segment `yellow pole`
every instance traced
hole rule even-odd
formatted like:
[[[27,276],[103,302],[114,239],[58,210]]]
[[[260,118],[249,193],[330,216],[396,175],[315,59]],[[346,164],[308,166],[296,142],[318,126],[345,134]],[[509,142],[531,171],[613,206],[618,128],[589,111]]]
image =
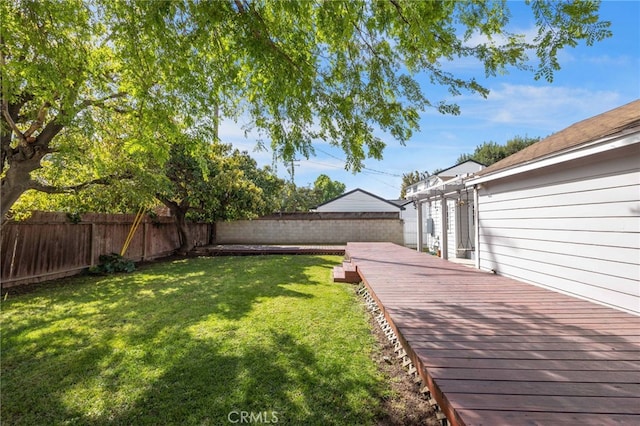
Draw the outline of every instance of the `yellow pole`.
[[[138,227],[142,221],[145,208],[141,206],[135,218],[131,228],[127,237],[124,243],[121,251],[120,256],[124,256],[133,238]]]

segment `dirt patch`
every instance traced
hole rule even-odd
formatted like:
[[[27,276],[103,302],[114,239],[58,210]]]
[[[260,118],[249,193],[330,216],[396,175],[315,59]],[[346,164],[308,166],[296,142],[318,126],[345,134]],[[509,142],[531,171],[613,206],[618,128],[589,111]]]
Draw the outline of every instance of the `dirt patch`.
[[[381,401],[381,413],[376,422],[377,426],[440,426],[441,422],[437,419],[435,411],[428,403],[426,396],[420,392],[422,384],[415,383],[413,379],[402,366],[402,362],[394,351],[394,346],[385,335],[376,321],[371,311],[369,315],[372,332],[378,340],[380,349],[373,357],[379,368],[387,378],[391,386],[392,391],[390,396]]]

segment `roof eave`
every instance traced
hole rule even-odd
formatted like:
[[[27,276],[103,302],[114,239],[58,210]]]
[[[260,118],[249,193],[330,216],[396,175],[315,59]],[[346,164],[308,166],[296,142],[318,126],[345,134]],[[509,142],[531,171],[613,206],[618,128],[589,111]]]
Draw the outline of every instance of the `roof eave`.
[[[635,144],[640,143],[640,127],[635,127],[624,132],[609,136],[590,142],[573,147],[522,163],[518,164],[467,180],[465,184],[467,187],[495,180],[510,177],[519,174],[558,164],[564,162],[586,157],[619,148]]]

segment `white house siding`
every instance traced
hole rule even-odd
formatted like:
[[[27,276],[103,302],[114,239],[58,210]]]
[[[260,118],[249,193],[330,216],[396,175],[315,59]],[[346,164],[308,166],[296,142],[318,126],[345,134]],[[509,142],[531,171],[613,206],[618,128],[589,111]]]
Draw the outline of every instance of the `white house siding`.
[[[637,144],[599,155],[498,180],[483,183],[479,193],[480,267],[504,275],[596,301],[629,311],[640,312],[640,150]]]
[[[400,212],[400,207],[361,191],[355,190],[316,208],[316,211],[321,212]]]

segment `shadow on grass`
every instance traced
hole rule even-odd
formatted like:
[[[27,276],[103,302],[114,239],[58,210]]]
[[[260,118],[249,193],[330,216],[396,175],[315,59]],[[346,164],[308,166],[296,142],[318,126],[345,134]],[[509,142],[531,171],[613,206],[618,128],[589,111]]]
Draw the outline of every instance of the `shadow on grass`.
[[[318,359],[314,346],[301,342],[299,336],[268,325],[256,333],[240,326],[259,304],[282,297],[284,305],[295,305],[295,300],[311,300],[316,297],[311,287],[327,283],[309,272],[310,268],[329,268],[335,264],[331,259],[315,256],[271,256],[250,258],[203,258],[153,265],[131,275],[102,278],[88,277],[66,281],[67,284],[11,299],[3,307],[1,403],[3,424],[230,424],[228,416],[234,411],[276,414],[282,424],[352,424],[368,414],[353,405],[354,399],[364,399],[380,391],[375,379],[345,371],[345,364],[329,359]],[[131,380],[141,375],[143,380]]]
[[[92,420],[93,424],[236,424],[243,412],[262,417],[272,423],[299,425],[364,424],[363,419],[371,414],[353,407],[353,401],[345,395],[363,389],[375,389],[380,386],[373,380],[353,378],[338,365],[323,365],[317,358],[312,348],[298,342],[291,335],[273,332],[268,339],[270,345],[247,345],[240,356],[229,356],[221,353],[218,346],[209,342],[195,344],[132,405],[114,417],[101,417]]]

